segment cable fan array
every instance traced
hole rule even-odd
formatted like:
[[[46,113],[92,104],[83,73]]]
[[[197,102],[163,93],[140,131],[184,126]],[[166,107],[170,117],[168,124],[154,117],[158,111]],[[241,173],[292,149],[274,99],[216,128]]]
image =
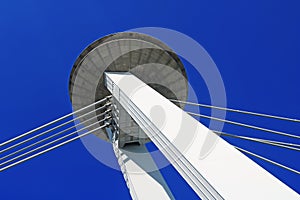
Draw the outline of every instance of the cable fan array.
[[[260,113],[241,110],[229,108],[214,106],[206,104],[202,104],[171,99],[170,101],[178,103],[183,103],[188,105],[220,110],[255,116],[280,120],[296,123],[300,123],[300,119],[296,119],[272,115]],[[236,138],[240,139],[259,143],[269,145],[300,152],[300,144],[271,140],[254,137],[250,137],[244,136],[213,130],[212,131],[219,135],[227,137]],[[216,121],[222,122],[233,125],[247,128],[261,131],[296,139],[300,139],[300,136],[293,134],[261,127],[247,124],[230,120],[218,118],[206,115],[187,111],[191,116],[203,118]],[[250,155],[270,163],[282,168],[300,175],[300,171],[289,167],[262,156],[240,147],[234,146],[237,149],[242,152]]]
[[[57,148],[93,133],[109,125],[108,121],[111,117],[111,104],[110,100],[111,96],[108,96],[85,107],[63,116],[57,119],[32,130],[4,142],[0,144],[0,172],[22,163]],[[89,119],[82,120],[83,116],[84,117]],[[97,125],[101,125],[96,128],[92,128]],[[36,140],[34,143],[29,143]],[[105,104],[102,106],[99,104]],[[95,115],[92,113],[98,113]],[[74,119],[73,116],[77,116]]]
[[[111,117],[111,96],[106,97],[83,108],[63,116],[39,127],[8,140],[0,144],[0,172],[22,163],[50,151],[81,138],[91,134],[109,125],[108,121]],[[250,137],[213,130],[212,131],[222,136],[240,139],[273,146],[300,152],[300,144],[273,140],[259,138],[257,137]],[[192,116],[218,121],[233,125],[261,131],[296,139],[300,139],[299,135],[284,132],[247,124],[230,120],[218,118],[202,114],[191,112],[186,112]],[[294,123],[300,123],[299,119],[290,118],[259,113],[209,105],[205,104],[201,104],[170,99],[170,101],[189,105],[238,113],[279,120],[288,121]],[[247,150],[240,147],[235,146],[235,148],[242,152],[253,156],[295,173],[300,175],[299,171]],[[96,128],[92,128],[96,125],[101,125]],[[82,120],[83,116],[88,119]],[[98,113],[95,115],[92,113]]]

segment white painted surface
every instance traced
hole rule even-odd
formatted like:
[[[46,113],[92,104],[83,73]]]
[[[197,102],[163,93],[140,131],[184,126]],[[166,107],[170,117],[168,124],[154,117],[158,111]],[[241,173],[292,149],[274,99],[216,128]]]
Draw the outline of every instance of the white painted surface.
[[[124,177],[127,182],[132,198],[135,199],[148,200],[159,199],[163,200],[174,199],[174,198],[168,186],[160,172],[157,167],[150,154],[144,145],[130,145],[123,148],[118,149],[121,156],[117,159],[122,159],[121,163],[119,162],[122,171],[125,177]]]
[[[130,73],[106,73],[106,76],[121,90],[115,90],[111,91],[113,94],[134,118],[136,112],[143,114],[135,119],[152,140],[161,150],[179,172],[202,199],[228,199],[232,200],[249,199],[300,199],[298,194],[268,172],[237,150],[232,146],[182,110]],[[150,125],[144,125],[147,120]],[[179,159],[174,158],[175,153]],[[209,190],[203,189],[203,186]],[[135,112],[133,108],[137,108]]]

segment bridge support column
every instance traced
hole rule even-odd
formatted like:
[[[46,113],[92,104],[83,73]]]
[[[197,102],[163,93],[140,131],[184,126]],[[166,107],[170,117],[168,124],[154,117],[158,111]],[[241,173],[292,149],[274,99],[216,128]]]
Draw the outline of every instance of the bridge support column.
[[[128,73],[107,72],[105,79],[107,88],[134,120],[144,131],[187,182],[202,199],[228,199],[232,200],[249,199],[286,199],[293,200],[299,199],[299,195],[294,191],[264,169],[243,154],[188,114],[149,86],[133,75]],[[210,144],[209,141],[215,141]]]

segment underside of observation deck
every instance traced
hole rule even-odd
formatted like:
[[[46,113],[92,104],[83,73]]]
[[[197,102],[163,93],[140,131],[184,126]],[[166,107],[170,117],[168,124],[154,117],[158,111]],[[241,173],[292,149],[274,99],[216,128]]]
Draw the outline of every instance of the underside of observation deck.
[[[104,85],[104,72],[130,72],[145,82],[151,87],[167,98],[177,99],[185,101],[188,93],[187,81],[187,77],[184,66],[177,55],[166,45],[157,39],[144,34],[129,32],[122,32],[106,36],[97,40],[84,49],[75,62],[70,75],[69,84],[69,92],[73,109],[77,110],[107,96],[109,92]],[[104,129],[95,133],[101,139],[108,141]],[[185,104],[179,103],[178,105],[182,107]],[[93,115],[95,116],[100,113],[96,112]],[[82,121],[87,120],[83,116]],[[91,121],[92,124],[97,121]],[[97,106],[104,106],[100,104]],[[95,110],[96,108],[90,108]],[[87,126],[90,124],[84,124]]]

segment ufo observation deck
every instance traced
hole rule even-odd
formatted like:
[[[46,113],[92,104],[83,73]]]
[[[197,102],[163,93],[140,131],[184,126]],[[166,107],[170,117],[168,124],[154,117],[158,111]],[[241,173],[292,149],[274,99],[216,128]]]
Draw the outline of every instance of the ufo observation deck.
[[[75,62],[69,80],[69,93],[71,100],[73,109],[77,110],[96,101],[105,97],[111,93],[105,88],[104,77],[104,72],[130,72],[161,94],[167,98],[176,99],[183,101],[187,99],[188,92],[187,75],[184,67],[178,56],[166,45],[160,41],[150,36],[138,33],[128,32],[122,32],[106,36],[97,40],[84,49]],[[109,141],[107,135],[103,129],[94,133],[102,139]],[[92,115],[96,116],[100,113],[96,109],[104,105],[105,102],[89,109],[95,111]],[[94,123],[97,119],[84,124],[87,126]],[[80,121],[84,121],[90,117],[82,117]],[[177,103],[182,109],[185,104]],[[96,126],[91,126],[91,130],[96,128]]]

